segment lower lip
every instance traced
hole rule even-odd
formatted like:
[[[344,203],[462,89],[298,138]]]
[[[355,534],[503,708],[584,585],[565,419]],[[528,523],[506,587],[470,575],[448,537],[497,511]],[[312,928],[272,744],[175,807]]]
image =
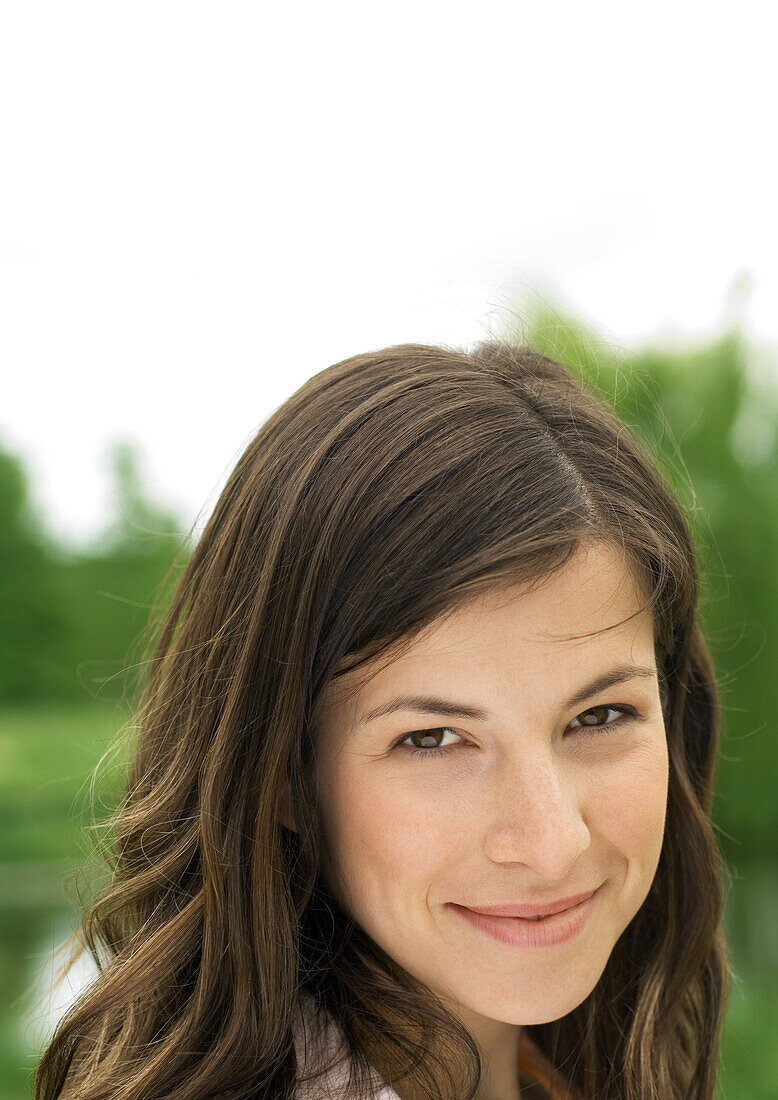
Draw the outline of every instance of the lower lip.
[[[601,887],[588,898],[574,907],[539,921],[533,921],[522,918],[486,916],[452,903],[452,908],[477,929],[503,943],[522,948],[539,948],[553,946],[570,940],[582,930],[592,912]]]

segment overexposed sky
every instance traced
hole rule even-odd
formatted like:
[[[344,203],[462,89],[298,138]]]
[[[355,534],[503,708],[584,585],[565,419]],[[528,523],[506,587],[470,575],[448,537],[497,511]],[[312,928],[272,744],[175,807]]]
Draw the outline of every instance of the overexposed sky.
[[[776,84],[771,6],[750,0],[735,6],[661,0],[653,5],[496,2],[313,3],[8,0],[0,15],[0,443],[22,455],[30,473],[32,492],[53,532],[74,542],[87,540],[108,519],[111,503],[105,460],[111,440],[132,439],[143,450],[146,491],[181,514],[184,528],[210,507],[240,452],[268,414],[312,374],[351,354],[407,340],[469,345],[498,327],[523,296],[540,296],[579,315],[615,343],[632,348],[652,339],[709,339],[738,311],[752,340],[778,345],[778,172],[774,146]],[[745,278],[749,290],[733,297],[728,288]]]

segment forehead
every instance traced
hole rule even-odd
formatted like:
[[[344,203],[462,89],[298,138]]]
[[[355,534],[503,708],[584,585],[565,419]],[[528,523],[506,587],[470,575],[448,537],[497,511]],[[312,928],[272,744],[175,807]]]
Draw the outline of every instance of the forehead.
[[[544,670],[564,669],[566,661],[575,669],[582,651],[595,654],[623,651],[625,640],[647,657],[653,645],[653,621],[650,608],[645,607],[646,595],[623,556],[609,546],[597,545],[580,549],[561,570],[530,585],[503,584],[489,588],[439,617],[410,639],[333,681],[325,694],[325,707],[344,705],[370,692],[393,686],[409,676],[423,676],[434,671],[457,677],[471,675],[496,664],[502,671],[507,664],[542,675]]]

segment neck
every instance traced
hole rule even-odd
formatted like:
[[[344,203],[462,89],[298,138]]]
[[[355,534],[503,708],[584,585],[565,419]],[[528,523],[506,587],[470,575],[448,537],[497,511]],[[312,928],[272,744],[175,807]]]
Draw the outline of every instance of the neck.
[[[507,1036],[501,1036],[503,1042],[490,1044],[489,1050],[485,1050],[482,1042],[478,1039],[482,1065],[482,1077],[475,1100],[521,1100],[522,1094],[519,1077],[519,1044],[521,1036],[521,1028],[515,1026]],[[390,1080],[399,1070],[397,1054],[381,1044],[371,1044],[367,1051],[368,1061],[397,1094],[399,1100],[428,1100],[428,1088],[423,1088],[417,1077],[412,1074],[397,1081]]]

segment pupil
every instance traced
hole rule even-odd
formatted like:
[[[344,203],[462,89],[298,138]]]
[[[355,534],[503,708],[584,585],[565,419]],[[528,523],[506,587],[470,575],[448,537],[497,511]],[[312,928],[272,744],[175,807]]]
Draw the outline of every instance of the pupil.
[[[592,708],[588,711],[584,717],[585,723],[591,725],[597,725],[597,715],[604,710],[608,708],[600,707],[596,708]],[[586,716],[594,716],[594,720],[590,722]]]

